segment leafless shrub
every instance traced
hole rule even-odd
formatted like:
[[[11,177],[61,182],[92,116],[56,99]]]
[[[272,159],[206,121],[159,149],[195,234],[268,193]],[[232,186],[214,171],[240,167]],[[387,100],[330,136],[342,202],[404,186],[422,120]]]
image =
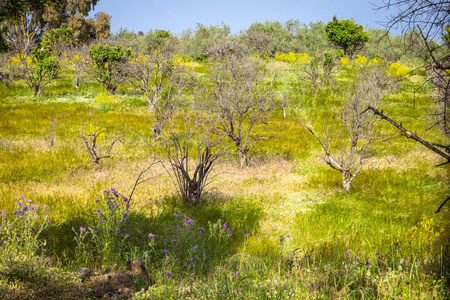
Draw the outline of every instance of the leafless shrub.
[[[348,193],[350,192],[350,185],[352,181],[369,161],[373,146],[375,142],[381,140],[381,138],[375,126],[380,120],[372,115],[364,113],[368,106],[377,107],[379,106],[384,96],[388,94],[393,85],[386,73],[386,69],[381,66],[365,69],[357,76],[353,91],[350,93],[341,101],[342,107],[338,115],[340,122],[345,130],[341,132],[332,131],[326,124],[323,134],[316,134],[311,127],[302,123],[303,127],[307,130],[317,139],[321,146],[323,151],[321,158],[332,168],[340,172],[342,176],[343,189]]]
[[[197,117],[193,118],[184,115],[184,129],[182,133],[178,134],[171,130],[170,135],[164,139],[164,158],[161,162],[167,171],[179,195],[183,201],[194,205],[199,203],[206,186],[210,183],[212,170],[219,161],[225,152],[220,139],[214,139],[208,130],[201,125]]]
[[[55,141],[56,137],[55,132],[57,128],[60,124],[57,122],[61,119],[67,116],[63,115],[56,115],[58,116],[51,117],[47,117],[49,121],[50,125],[47,133],[45,137],[45,139],[47,143],[50,147],[53,147],[55,145]]]
[[[303,81],[311,83],[317,89],[321,89],[325,87],[325,85],[332,83],[333,74],[336,69],[337,61],[338,56],[336,51],[329,52],[320,52],[310,57],[308,61],[300,66],[299,79]]]
[[[269,120],[269,113],[276,108],[272,86],[274,78],[268,77],[267,73],[256,61],[245,58],[238,55],[230,55],[228,58],[216,61],[213,66],[210,74],[213,85],[208,92],[207,99],[207,109],[210,116],[214,123],[212,133],[222,138],[227,138],[236,146],[240,161],[241,168],[248,164],[248,152],[256,146],[259,141],[275,136],[275,133],[270,131]],[[266,128],[265,132],[260,131],[262,126]]]
[[[123,132],[118,134],[111,138],[106,136],[107,132],[106,128],[93,124],[89,121],[88,125],[82,126],[80,129],[79,137],[80,137],[83,143],[83,148],[85,148],[89,155],[91,161],[95,169],[100,169],[100,160],[105,158],[109,158],[113,155],[112,150],[115,144],[120,141],[124,134]]]

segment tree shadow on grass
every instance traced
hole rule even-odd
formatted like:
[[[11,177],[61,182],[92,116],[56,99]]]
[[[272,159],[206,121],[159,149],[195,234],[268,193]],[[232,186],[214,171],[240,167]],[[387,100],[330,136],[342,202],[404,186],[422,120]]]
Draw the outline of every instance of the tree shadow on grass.
[[[175,196],[163,200],[160,204],[162,208],[157,214],[150,211],[131,211],[122,231],[127,235],[122,251],[122,261],[117,262],[116,266],[126,266],[126,259],[140,257],[150,269],[166,267],[168,259],[180,273],[187,272],[198,272],[192,268],[202,267],[201,275],[208,273],[232,254],[244,243],[245,237],[244,231],[255,233],[258,231],[258,225],[263,215],[263,210],[259,202],[241,198],[222,199],[206,202],[202,205],[193,206],[181,203]],[[80,227],[95,227],[94,219],[85,215],[75,216],[57,225],[48,227],[42,235],[47,241],[47,250],[45,254],[53,258],[66,269],[75,270],[80,267],[101,268],[101,249],[94,249],[90,256],[84,256],[77,252],[77,244],[74,231],[78,231]],[[92,239],[87,239],[86,243],[92,243]],[[192,259],[198,260],[196,264]]]

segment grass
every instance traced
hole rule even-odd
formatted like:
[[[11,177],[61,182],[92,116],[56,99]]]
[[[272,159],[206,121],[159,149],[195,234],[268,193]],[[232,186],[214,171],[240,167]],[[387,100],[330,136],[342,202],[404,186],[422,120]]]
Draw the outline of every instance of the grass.
[[[51,223],[39,237],[48,241],[44,252],[15,264],[0,258],[0,296],[15,299],[57,298],[63,290],[66,299],[91,298],[89,282],[82,282],[70,274],[81,266],[88,266],[99,272],[108,267],[123,268],[128,257],[143,258],[155,282],[150,288],[133,294],[134,299],[158,298],[277,299],[329,298],[356,299],[365,298],[446,299],[449,294],[449,205],[439,215],[433,213],[449,193],[448,166],[436,168],[440,158],[418,144],[400,136],[376,145],[372,162],[352,182],[352,192],[348,195],[343,192],[340,174],[326,165],[317,156],[322,152],[319,144],[295,119],[311,120],[319,130],[326,119],[333,128],[340,128],[334,111],[355,74],[342,70],[333,86],[317,91],[303,82],[299,88],[305,88],[301,103],[284,118],[282,109],[275,111],[271,117],[274,130],[281,129],[276,136],[257,145],[251,153],[250,166],[241,169],[235,156],[231,155],[215,169],[216,178],[210,185],[201,206],[190,206],[181,203],[169,178],[159,164],[150,170],[151,180],[139,186],[131,201],[131,209],[124,229],[129,236],[120,257],[113,261],[102,260],[102,246],[83,248],[76,242],[74,230],[88,226],[99,228],[94,199],[101,198],[104,190],[114,188],[125,196],[129,194],[139,173],[145,168],[153,152],[140,138],[144,137],[152,144],[151,121],[145,96],[128,92],[119,93],[106,108],[94,100],[102,90],[97,84],[89,83],[76,92],[71,86],[71,79],[64,77],[46,88],[41,98],[35,99],[21,82],[12,83],[10,90],[1,86],[0,121],[0,206],[12,217],[19,195],[49,207]],[[421,118],[431,108],[427,89],[417,89],[418,83],[406,80],[400,90],[387,98],[383,110],[410,130],[426,128],[427,121]],[[94,171],[78,136],[81,126],[91,122],[107,128],[107,138],[126,129],[125,135],[112,158],[103,160],[101,169]],[[173,257],[174,250],[167,259],[161,254],[173,239],[182,252],[179,257],[185,263],[198,251],[207,256],[199,266],[186,268]],[[58,116],[54,147],[47,142],[51,123]],[[388,137],[396,133],[387,123],[381,122],[381,131]],[[190,228],[173,215],[186,215],[194,222]],[[225,221],[232,230],[231,238],[223,227]],[[427,131],[424,137],[433,137],[437,132]],[[201,65],[195,67],[203,73],[208,71]],[[51,258],[52,266],[39,256]],[[146,250],[153,251],[152,259],[148,257]],[[148,239],[149,232],[157,237]],[[198,228],[205,228],[204,236]]]

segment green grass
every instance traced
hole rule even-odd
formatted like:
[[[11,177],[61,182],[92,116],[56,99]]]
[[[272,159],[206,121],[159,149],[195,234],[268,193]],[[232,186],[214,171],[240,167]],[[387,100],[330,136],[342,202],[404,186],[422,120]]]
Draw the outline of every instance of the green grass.
[[[151,169],[151,179],[138,187],[133,197],[129,219],[124,228],[129,235],[122,258],[114,264],[119,269],[126,264],[127,257],[141,257],[149,245],[148,233],[156,234],[152,250],[160,253],[168,247],[167,242],[178,236],[186,260],[192,252],[197,242],[208,258],[199,270],[187,268],[174,260],[144,258],[156,283],[147,290],[133,294],[134,299],[158,298],[277,299],[329,298],[356,299],[366,298],[445,299],[449,294],[449,205],[439,215],[433,213],[450,192],[448,166],[436,168],[440,159],[420,145],[401,136],[375,146],[372,165],[367,165],[352,183],[350,195],[343,193],[340,173],[330,168],[317,157],[322,151],[316,140],[295,119],[311,122],[319,131],[327,121],[329,127],[341,131],[335,112],[355,76],[354,71],[339,71],[334,86],[317,91],[306,83],[290,82],[291,87],[305,88],[296,110],[291,106],[285,119],[281,109],[274,111],[270,119],[275,136],[258,144],[250,153],[250,167],[239,169],[236,155],[230,155],[216,170],[216,180],[211,183],[201,205],[191,206],[181,203],[170,180],[160,165]],[[0,295],[17,299],[38,298],[42,295],[57,299],[57,291],[67,291],[68,297],[90,298],[89,286],[67,275],[81,266],[88,266],[99,272],[107,267],[93,257],[82,259],[72,228],[96,226],[94,199],[102,197],[102,190],[114,188],[127,197],[139,173],[144,169],[154,152],[142,139],[146,140],[162,153],[150,130],[151,118],[145,96],[132,93],[129,87],[115,95],[113,103],[101,107],[94,99],[103,90],[98,84],[86,81],[78,92],[72,86],[72,77],[65,75],[45,88],[41,98],[34,98],[22,82],[14,82],[9,90],[1,85],[0,122],[0,208],[13,215],[19,195],[49,207],[52,224],[41,235],[48,241],[44,257],[51,257],[55,265],[51,268],[38,258],[13,265],[0,258]],[[419,83],[411,80],[403,83],[400,90],[386,98],[382,108],[386,114],[412,131],[424,132],[428,121],[421,117],[428,113],[431,103],[427,89],[418,89]],[[82,125],[88,126],[89,122],[107,128],[107,138],[125,130],[124,137],[111,158],[101,161],[101,170],[94,170],[78,135]],[[207,229],[220,218],[232,229],[232,237],[204,239],[213,230]],[[172,214],[185,214],[195,222],[180,235],[175,227],[181,224]],[[54,144],[52,148],[46,140],[54,117],[58,117]],[[380,131],[388,137],[397,133],[387,122],[380,122]],[[208,73],[207,65],[201,64],[195,69],[203,75]],[[423,137],[433,139],[437,131],[427,131]],[[182,130],[179,116],[175,125],[176,130]],[[166,273],[169,268],[175,276],[171,280]],[[206,236],[202,235],[197,227],[206,228]],[[93,249],[99,258],[102,249]]]

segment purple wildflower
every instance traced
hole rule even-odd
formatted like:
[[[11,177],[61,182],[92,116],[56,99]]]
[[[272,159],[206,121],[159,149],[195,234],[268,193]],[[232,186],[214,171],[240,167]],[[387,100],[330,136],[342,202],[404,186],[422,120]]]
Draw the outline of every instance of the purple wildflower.
[[[94,201],[97,203],[101,202],[100,201],[98,198]]]
[[[234,277],[237,278],[239,277],[238,273],[234,273]]]
[[[99,209],[98,208],[96,212],[100,214],[102,214],[102,211]]]
[[[148,238],[150,238],[150,239],[154,237],[155,237],[155,235],[151,233],[148,234]]]
[[[84,233],[85,231],[86,233],[86,228],[84,227],[80,227],[80,231]]]
[[[193,248],[195,251],[198,247],[198,245],[195,245]]]
[[[102,219],[98,222],[103,223],[107,221]]]
[[[172,279],[172,273],[169,271],[164,272],[169,276],[170,279]]]
[[[203,235],[205,232],[204,228],[200,227],[198,228],[202,233]]]
[[[226,223],[224,223],[223,228],[226,230],[228,228],[228,224]]]
[[[162,250],[163,253],[169,253],[169,250]]]
[[[46,212],[50,211],[47,205],[44,204],[45,212]]]
[[[366,260],[366,265],[370,265],[372,264],[368,261],[370,260]]]

